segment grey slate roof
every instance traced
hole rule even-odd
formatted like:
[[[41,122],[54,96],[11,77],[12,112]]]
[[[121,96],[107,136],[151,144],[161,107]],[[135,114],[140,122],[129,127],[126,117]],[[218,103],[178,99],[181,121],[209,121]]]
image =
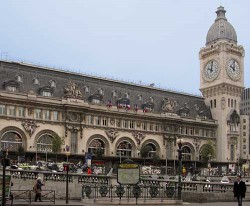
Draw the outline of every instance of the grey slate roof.
[[[237,35],[235,30],[233,26],[228,22],[226,17],[225,16],[226,10],[223,9],[225,8],[221,6],[217,8],[216,14],[217,12],[217,18],[216,18],[214,23],[210,28],[207,34],[206,41],[206,45],[213,42],[214,41],[222,39],[234,42],[235,43],[237,43]]]
[[[156,113],[162,113],[162,102],[165,97],[175,102],[174,113],[179,114],[184,112],[188,113],[189,117],[196,118],[198,114],[206,114],[207,119],[212,119],[211,113],[209,108],[207,108],[202,97],[180,93],[156,88],[148,86],[143,86],[130,83],[126,83],[107,79],[80,74],[48,68],[15,62],[0,61],[1,66],[0,70],[1,90],[4,90],[4,83],[12,80],[16,80],[17,75],[21,75],[23,80],[18,88],[18,92],[24,93],[28,93],[33,90],[39,96],[41,88],[46,88],[50,86],[50,81],[54,80],[57,87],[52,89],[54,98],[62,99],[64,96],[65,89],[71,80],[76,83],[83,96],[84,101],[89,101],[90,95],[97,94],[98,89],[101,88],[104,93],[101,104],[106,105],[110,100],[115,107],[117,100],[124,98],[126,93],[128,93],[131,107],[132,110],[136,104],[140,110],[142,105],[148,102],[149,104],[153,100],[154,110],[151,112]],[[40,83],[36,86],[33,82],[34,78],[38,78]],[[85,85],[90,88],[90,92],[85,94],[84,90]],[[118,95],[115,97],[112,96],[112,91],[116,91]],[[138,95],[142,95],[143,101],[139,100]]]

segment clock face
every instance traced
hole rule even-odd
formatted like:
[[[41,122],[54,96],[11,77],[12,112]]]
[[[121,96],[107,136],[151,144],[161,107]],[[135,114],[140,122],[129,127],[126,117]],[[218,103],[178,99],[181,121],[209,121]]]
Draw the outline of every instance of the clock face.
[[[203,70],[203,75],[204,79],[208,81],[212,81],[216,79],[219,74],[219,67],[217,62],[213,60],[212,60],[208,62],[205,66]]]
[[[227,67],[227,73],[229,77],[233,80],[238,80],[240,77],[240,69],[239,65],[237,61],[233,59],[229,60]]]

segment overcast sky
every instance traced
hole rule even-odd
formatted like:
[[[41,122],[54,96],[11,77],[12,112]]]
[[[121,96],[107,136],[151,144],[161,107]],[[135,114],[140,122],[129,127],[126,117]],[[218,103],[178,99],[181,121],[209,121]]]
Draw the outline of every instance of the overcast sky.
[[[228,20],[235,28],[238,38],[238,44],[243,45],[245,50],[245,87],[250,87],[250,0],[7,0],[0,3],[1,10],[0,15],[1,26],[0,33],[0,53],[2,58],[24,61],[53,67],[64,68],[68,70],[132,82],[141,82],[146,84],[155,83],[156,86],[199,95],[199,59],[198,55],[200,48],[205,46],[206,36],[209,29],[216,17],[215,12],[220,5],[224,6],[227,11],[226,16]]]

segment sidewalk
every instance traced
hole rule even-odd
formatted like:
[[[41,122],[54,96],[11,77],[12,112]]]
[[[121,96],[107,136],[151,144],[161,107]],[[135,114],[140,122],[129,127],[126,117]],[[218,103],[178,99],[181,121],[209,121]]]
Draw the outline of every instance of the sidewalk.
[[[79,200],[69,200],[69,205],[68,203],[67,205],[65,200],[56,200],[55,204],[52,202],[31,202],[31,204],[28,203],[23,201],[18,201],[18,200],[13,202],[13,206],[39,206],[39,205],[43,206],[47,205],[45,206],[68,206],[66,205],[71,206],[94,206],[92,205],[99,206],[104,206],[119,205],[117,204],[107,204],[107,205],[90,203],[84,203]],[[193,206],[191,204],[187,203],[183,203],[183,205]],[[11,204],[12,203],[8,202],[7,201],[6,206],[10,206]],[[155,206],[155,204],[153,205],[146,205],[149,206]],[[121,204],[120,206],[124,205],[125,204]],[[137,205],[141,205],[143,204],[139,204]],[[163,204],[161,205],[165,205],[167,204]]]

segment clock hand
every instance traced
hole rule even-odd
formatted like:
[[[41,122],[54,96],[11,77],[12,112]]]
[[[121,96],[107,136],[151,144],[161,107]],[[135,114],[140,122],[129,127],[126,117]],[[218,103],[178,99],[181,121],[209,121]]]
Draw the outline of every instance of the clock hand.
[[[211,63],[210,70],[209,68],[210,72],[213,72],[213,60]]]

